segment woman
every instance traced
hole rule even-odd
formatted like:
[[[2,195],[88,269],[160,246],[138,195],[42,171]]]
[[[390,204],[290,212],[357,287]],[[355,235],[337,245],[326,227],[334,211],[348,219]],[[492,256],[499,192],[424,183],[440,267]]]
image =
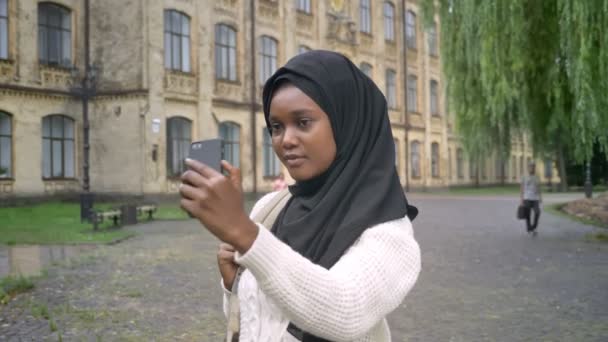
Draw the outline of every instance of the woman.
[[[224,161],[223,166],[230,174],[229,179],[199,163],[187,161],[192,170],[183,174],[182,207],[199,219],[222,242],[217,256],[224,288],[231,289],[239,266],[245,269],[237,286],[240,303],[240,341],[390,341],[390,333],[385,317],[399,305],[416,281],[420,268],[420,253],[409,222],[417,213],[416,207],[408,206],[395,168],[394,147],[385,98],[373,82],[344,56],[329,51],[312,51],[294,57],[266,82],[263,93],[263,107],[274,150],[296,183],[289,188],[291,197],[271,226],[266,227],[252,221],[243,211],[239,171]],[[263,197],[252,210],[252,218],[278,195],[274,192]],[[225,290],[225,310],[232,294]]]

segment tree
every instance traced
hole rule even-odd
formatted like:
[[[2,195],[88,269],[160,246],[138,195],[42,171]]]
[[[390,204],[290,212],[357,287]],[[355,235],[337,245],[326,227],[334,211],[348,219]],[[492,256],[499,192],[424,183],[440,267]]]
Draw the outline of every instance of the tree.
[[[537,155],[551,154],[557,157],[562,185],[566,182],[564,153],[568,152],[579,162],[592,159],[594,142],[598,144],[603,153],[608,155],[608,0],[549,0],[545,1],[527,0],[425,0],[421,3],[426,25],[432,23],[434,14],[440,16],[441,28],[440,32],[443,67],[447,82],[447,97],[456,119],[456,127],[463,140],[463,144],[469,155],[480,156],[495,151],[505,156],[509,155],[512,138],[524,135],[528,137]]]

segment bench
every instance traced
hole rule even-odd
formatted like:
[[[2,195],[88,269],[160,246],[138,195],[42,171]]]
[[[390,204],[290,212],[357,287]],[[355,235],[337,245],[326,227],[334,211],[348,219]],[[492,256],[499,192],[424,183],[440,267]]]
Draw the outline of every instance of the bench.
[[[93,224],[93,229],[98,230],[100,222],[101,223],[105,221],[103,220],[112,219],[115,226],[120,226],[122,215],[121,210],[115,209],[110,209],[108,210],[91,210],[91,214],[90,217]]]
[[[153,215],[157,210],[157,205],[153,204],[143,204],[137,206],[137,214],[138,216],[146,214],[148,215],[148,219],[151,220],[153,219]]]

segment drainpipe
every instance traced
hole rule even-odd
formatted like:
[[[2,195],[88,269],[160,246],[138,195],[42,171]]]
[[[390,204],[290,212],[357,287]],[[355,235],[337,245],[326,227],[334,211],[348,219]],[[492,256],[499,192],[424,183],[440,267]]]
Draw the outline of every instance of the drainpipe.
[[[84,16],[84,38],[85,42],[84,61],[84,72],[85,76],[83,80],[83,94],[82,98],[83,110],[83,146],[84,150],[83,157],[83,189],[86,194],[90,191],[89,164],[90,145],[89,144],[89,120],[88,111],[89,89],[88,79],[90,72],[90,63],[89,59],[90,43],[89,27],[90,15],[89,0],[85,0]]]
[[[404,131],[405,153],[405,191],[408,192],[409,190],[409,144],[408,139],[409,123],[407,94],[408,88],[408,73],[407,52],[408,48],[407,43],[407,37],[406,32],[407,28],[406,17],[406,1],[402,0],[402,15],[403,31],[402,29],[403,37],[403,46],[404,50],[402,58],[403,60],[403,79],[404,89],[403,93],[404,101]]]
[[[256,140],[257,142],[256,133],[256,85],[257,87],[256,78],[256,48],[255,25],[256,18],[255,13],[255,0],[250,0],[250,52],[251,50],[250,59],[251,76],[250,83],[250,114],[251,136],[251,145],[253,185],[252,191],[255,197],[257,193],[257,147]]]

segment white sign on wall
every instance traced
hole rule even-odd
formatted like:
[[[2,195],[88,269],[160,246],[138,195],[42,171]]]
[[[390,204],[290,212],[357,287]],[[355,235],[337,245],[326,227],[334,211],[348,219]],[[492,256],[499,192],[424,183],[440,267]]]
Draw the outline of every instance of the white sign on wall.
[[[155,133],[159,133],[160,131],[161,120],[159,119],[153,119],[152,122],[152,132]]]

